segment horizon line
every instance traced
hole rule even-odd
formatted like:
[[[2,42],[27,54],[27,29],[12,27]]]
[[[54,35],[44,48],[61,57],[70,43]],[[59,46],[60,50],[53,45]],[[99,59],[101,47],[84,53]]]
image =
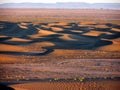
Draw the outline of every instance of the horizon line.
[[[29,3],[34,3],[32,4],[36,3],[35,4],[37,3],[48,4],[48,3],[51,4],[64,3],[82,3],[95,4],[102,4],[102,3],[106,4],[110,4],[115,3],[116,4],[120,4],[120,2],[104,2],[96,3],[98,2],[94,3],[84,2],[50,2],[52,3],[48,2],[47,3],[45,2],[8,2],[4,3],[0,3],[1,4],[8,4],[12,3],[16,4]]]

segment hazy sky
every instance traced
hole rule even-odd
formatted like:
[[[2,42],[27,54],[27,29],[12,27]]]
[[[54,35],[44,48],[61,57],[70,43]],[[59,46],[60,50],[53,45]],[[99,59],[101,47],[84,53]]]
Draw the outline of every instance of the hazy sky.
[[[26,2],[30,2],[37,3],[35,2],[44,3],[50,3],[63,2],[82,2],[95,3],[120,3],[120,0],[0,0],[0,3],[13,3]]]

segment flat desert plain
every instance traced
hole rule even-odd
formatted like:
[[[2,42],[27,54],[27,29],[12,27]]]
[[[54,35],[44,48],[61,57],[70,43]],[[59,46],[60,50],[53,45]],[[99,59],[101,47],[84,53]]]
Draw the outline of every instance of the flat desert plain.
[[[76,9],[9,9],[0,9],[0,88],[3,90],[63,90],[119,90],[120,88],[120,10],[106,10],[100,9],[102,10]]]

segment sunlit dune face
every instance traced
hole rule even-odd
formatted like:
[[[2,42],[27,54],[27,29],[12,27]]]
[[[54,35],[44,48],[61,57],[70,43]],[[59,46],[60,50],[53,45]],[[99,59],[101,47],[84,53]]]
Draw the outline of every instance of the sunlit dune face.
[[[40,46],[45,47],[55,46],[55,44],[51,42],[42,42],[36,45]]]
[[[70,24],[66,22],[59,22],[57,23],[50,23],[47,25],[51,27],[54,26],[65,26]]]
[[[111,28],[105,25],[97,25],[94,27],[99,28]]]
[[[61,26],[66,29],[71,29],[73,27],[69,25],[65,25],[67,26]]]
[[[64,34],[63,36],[59,37],[61,39],[71,41],[77,41],[77,39],[74,39],[70,37],[70,34]]]
[[[65,22],[59,22],[58,25],[61,26],[65,26],[70,24],[66,22]]]
[[[2,35],[1,34],[0,39],[4,38],[8,38],[8,36]]]
[[[31,42],[33,40],[19,38],[13,38],[5,41],[9,41],[20,42]]]
[[[32,23],[28,23],[22,22],[23,23],[19,23],[18,26],[23,29],[28,29],[29,26],[33,24]]]
[[[57,32],[62,31],[63,31],[63,29],[58,27],[52,27],[50,28],[54,31],[59,31]]]
[[[54,32],[42,29],[38,28],[36,28],[38,31],[38,33],[33,35],[29,35],[29,37],[33,39],[42,38],[42,37],[52,35],[56,34],[58,33]]]
[[[30,37],[32,39],[36,39],[40,38],[42,38],[40,37],[45,35],[41,35],[39,32],[38,34],[32,35],[28,35],[28,37]]]
[[[114,28],[110,29],[113,31],[120,32],[120,29]]]
[[[18,52],[39,52],[37,51],[41,52],[45,50],[41,48],[43,46],[40,44],[35,43],[37,44],[32,44],[28,46],[24,46],[10,45],[0,44],[0,51],[5,51]],[[48,43],[48,45],[49,45],[49,44]],[[50,43],[50,45],[51,45],[51,44]]]
[[[78,33],[82,33],[84,31],[78,30],[70,30],[73,32]]]
[[[101,34],[105,34],[112,35],[112,33],[108,32],[104,32],[94,31],[90,31],[88,32],[83,34],[83,35],[92,36],[100,36]]]
[[[112,40],[110,40],[114,43],[112,45],[102,46],[104,47],[99,47],[98,50],[113,51],[120,51],[120,46],[119,48],[120,44],[120,38]]]
[[[42,28],[46,29],[50,29],[51,26],[47,25],[49,26],[45,25],[41,25]],[[39,28],[38,29],[39,31]]]
[[[90,21],[92,22],[82,22],[78,25],[96,25],[98,23],[94,22]]]
[[[51,31],[43,30],[41,29],[39,32],[39,33],[41,36],[45,36],[57,34],[57,33]]]
[[[59,24],[56,23],[50,23],[46,26],[51,27],[52,27]]]
[[[20,25],[20,23],[18,26],[23,29],[26,30],[24,29],[28,29],[28,27],[24,25]]]
[[[24,48],[20,46],[8,45],[0,44],[0,51],[25,51],[25,48]]]

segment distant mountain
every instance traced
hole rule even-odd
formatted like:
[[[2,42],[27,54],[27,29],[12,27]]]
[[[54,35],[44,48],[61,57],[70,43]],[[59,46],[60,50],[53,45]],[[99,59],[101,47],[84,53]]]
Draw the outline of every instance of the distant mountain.
[[[76,2],[58,2],[56,3],[8,3],[0,4],[0,8],[55,8],[64,9],[62,8],[69,9],[119,9],[120,11],[120,3],[96,3],[92,4],[88,3]]]

